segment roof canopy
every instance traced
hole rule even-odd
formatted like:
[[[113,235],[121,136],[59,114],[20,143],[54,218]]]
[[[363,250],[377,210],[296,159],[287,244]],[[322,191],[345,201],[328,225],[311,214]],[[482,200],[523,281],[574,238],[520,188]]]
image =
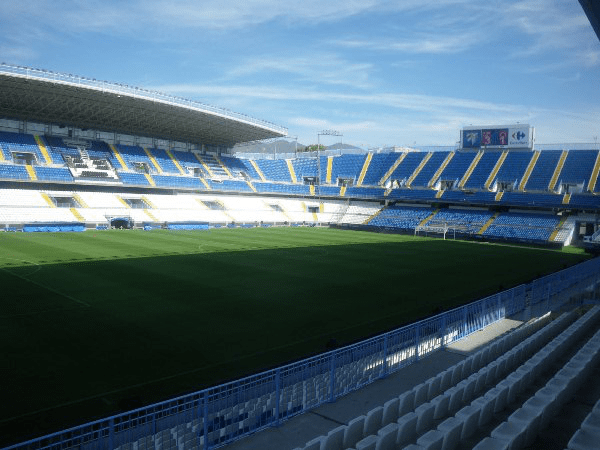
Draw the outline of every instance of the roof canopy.
[[[63,74],[28,68],[0,64],[0,117],[105,131],[214,146],[231,147],[238,143],[287,136],[287,128],[220,108],[139,88]]]

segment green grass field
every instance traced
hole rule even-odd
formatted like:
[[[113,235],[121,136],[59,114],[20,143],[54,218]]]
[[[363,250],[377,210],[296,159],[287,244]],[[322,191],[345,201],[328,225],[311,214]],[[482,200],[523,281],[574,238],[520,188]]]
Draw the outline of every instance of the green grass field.
[[[342,230],[310,228],[256,228],[201,231],[90,231],[83,233],[0,233],[0,345],[3,357],[0,432],[6,442],[18,440],[185,393],[326,350],[333,338],[340,346],[465,303],[581,261],[586,255],[569,252]]]

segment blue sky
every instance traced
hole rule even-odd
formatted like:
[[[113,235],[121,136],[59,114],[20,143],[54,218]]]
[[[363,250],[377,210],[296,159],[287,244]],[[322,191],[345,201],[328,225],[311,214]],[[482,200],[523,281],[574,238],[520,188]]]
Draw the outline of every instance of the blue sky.
[[[405,0],[283,1],[279,0],[197,1],[137,0],[128,1],[0,0],[0,61],[153,89],[219,106],[287,127],[304,144],[316,143],[318,131],[334,128],[343,134],[343,141],[366,147],[392,145],[453,145],[458,139],[461,126],[528,123],[536,128],[537,142],[592,142],[600,133],[600,44],[577,0]],[[320,142],[333,143],[340,138],[323,137]]]

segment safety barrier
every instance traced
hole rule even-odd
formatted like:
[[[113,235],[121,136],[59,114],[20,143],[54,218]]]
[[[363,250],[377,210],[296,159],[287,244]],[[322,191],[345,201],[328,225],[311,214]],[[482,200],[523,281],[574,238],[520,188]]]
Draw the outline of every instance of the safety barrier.
[[[146,448],[153,445],[157,448],[196,448],[205,450],[218,447],[265,428],[278,425],[283,421],[358,389],[422,358],[503,318],[518,313],[531,315],[561,307],[577,293],[595,285],[600,279],[600,258],[595,258],[555,273],[463,306],[355,344],[238,380],[110,417],[9,447],[9,449],[62,449],[75,448],[85,450],[105,449]]]

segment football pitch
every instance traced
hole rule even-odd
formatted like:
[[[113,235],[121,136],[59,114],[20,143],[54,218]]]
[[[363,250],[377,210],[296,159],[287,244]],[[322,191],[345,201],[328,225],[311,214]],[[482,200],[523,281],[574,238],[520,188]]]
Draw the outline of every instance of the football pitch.
[[[485,296],[579,262],[587,257],[581,253],[323,228],[254,228],[199,231],[137,230],[88,231],[83,233],[0,233],[0,346],[3,357],[0,421],[0,445],[46,433],[206,387],[350,343]]]

